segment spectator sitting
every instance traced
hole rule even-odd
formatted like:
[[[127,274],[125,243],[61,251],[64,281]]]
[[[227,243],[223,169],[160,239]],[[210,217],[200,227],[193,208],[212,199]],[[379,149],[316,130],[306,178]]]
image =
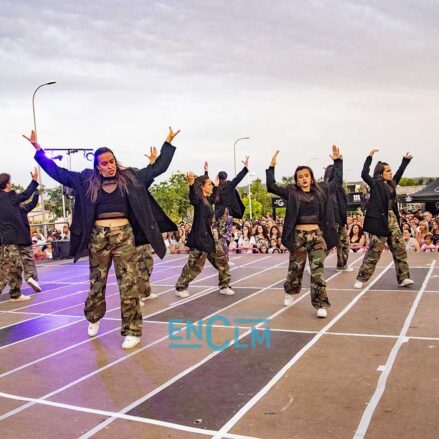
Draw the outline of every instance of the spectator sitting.
[[[242,230],[242,235],[239,239],[238,244],[238,248],[240,251],[240,253],[249,254],[253,253],[253,248],[254,246],[255,248],[256,244],[255,238],[251,235],[251,230],[248,226],[244,226]]]
[[[70,230],[68,225],[64,225],[63,227],[62,236],[62,240],[70,240]]]
[[[424,243],[421,247],[421,251],[424,252],[436,252],[436,247],[433,243],[432,237],[433,239],[433,237],[431,233],[429,233],[425,235],[424,239]]]
[[[267,246],[264,244],[262,244],[259,248],[259,253],[267,254],[268,252]]]
[[[432,239],[433,243],[435,246],[439,245],[439,218],[437,218],[433,221],[432,228]]]
[[[40,260],[44,258],[44,254],[40,246],[36,237],[32,237],[32,243],[34,259],[36,260]]]
[[[365,243],[365,239],[363,231],[360,225],[358,224],[353,224],[353,225],[349,233],[349,237],[350,249],[355,253],[362,249],[364,249]]]
[[[277,243],[277,239],[273,238],[270,241],[270,248],[268,249],[268,253],[272,254],[275,253],[281,253],[280,249]]]
[[[404,240],[407,253],[412,252],[419,252],[420,250],[419,242],[414,238],[411,236],[409,230],[405,229],[404,231],[403,229],[403,238]]]

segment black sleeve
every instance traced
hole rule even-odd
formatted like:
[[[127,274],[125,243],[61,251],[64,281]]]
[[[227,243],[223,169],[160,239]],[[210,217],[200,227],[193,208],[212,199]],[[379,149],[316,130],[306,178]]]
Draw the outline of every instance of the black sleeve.
[[[141,169],[138,173],[140,179],[145,188],[149,188],[153,182],[156,177],[162,174],[167,171],[171,162],[176,149],[171,143],[165,142],[162,146],[160,153],[156,160],[153,164],[149,164],[146,168]]]
[[[39,196],[38,192],[35,192],[30,202],[24,205],[20,209],[21,212],[26,214],[30,212],[37,206],[39,198]]]
[[[28,187],[27,187],[25,191],[24,191],[19,194],[14,194],[11,198],[12,204],[17,205],[29,199],[35,191],[39,184],[36,181],[32,180]]]
[[[268,192],[272,193],[281,197],[285,199],[286,201],[288,198],[288,189],[284,187],[278,186],[275,180],[275,168],[271,166],[266,170],[266,184]]]
[[[195,190],[194,185],[190,185],[189,188],[189,200],[191,204],[195,206],[198,205],[199,201],[200,201],[198,196],[197,195]]]
[[[371,187],[374,185],[374,181],[372,177],[369,175],[370,171],[370,167],[372,162],[372,156],[368,155],[364,163],[361,175],[362,179]]]
[[[40,148],[35,155],[35,159],[48,175],[61,184],[68,187],[73,188],[80,186],[80,172],[74,172],[58,166],[54,161],[46,156],[44,150]]]
[[[240,183],[248,172],[248,168],[246,167],[244,167],[236,176],[231,182],[232,187],[235,188],[237,187],[239,183]]]
[[[408,159],[404,157],[400,166],[395,174],[393,178],[394,182],[398,185],[401,178],[406,168],[410,162],[411,159]]]
[[[218,187],[214,185],[212,194],[208,197],[208,201],[212,206],[215,202],[215,201],[218,191]]]

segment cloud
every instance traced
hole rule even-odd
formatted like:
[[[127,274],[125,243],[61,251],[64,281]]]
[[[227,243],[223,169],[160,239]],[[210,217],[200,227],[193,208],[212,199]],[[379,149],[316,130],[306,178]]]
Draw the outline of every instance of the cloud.
[[[39,90],[37,97],[37,117],[41,141],[52,146],[113,146],[128,164],[138,165],[147,146],[160,144],[170,123],[182,129],[173,169],[188,170],[208,158],[217,169],[230,169],[233,164],[233,142],[237,137],[250,136],[251,141],[239,143],[238,153],[250,154],[255,171],[261,176],[274,148],[281,147],[283,159],[279,173],[291,173],[293,167],[314,157],[313,166],[323,169],[331,143],[344,147],[346,166],[359,174],[364,156],[372,145],[377,145],[394,160],[409,148],[417,155],[407,172],[412,175],[432,175],[437,173],[430,155],[436,150],[438,83],[438,31],[439,5],[433,1],[242,1],[234,2],[212,1],[132,1],[128,3],[101,0],[76,2],[31,1],[24,3],[4,0],[0,28],[0,138],[2,150],[2,168],[13,170],[19,179],[26,180],[27,170],[17,164],[16,154],[22,155],[26,164],[32,153],[19,137],[22,131],[32,127],[31,96],[36,86],[54,78],[58,84]],[[78,159],[74,166],[88,165]]]

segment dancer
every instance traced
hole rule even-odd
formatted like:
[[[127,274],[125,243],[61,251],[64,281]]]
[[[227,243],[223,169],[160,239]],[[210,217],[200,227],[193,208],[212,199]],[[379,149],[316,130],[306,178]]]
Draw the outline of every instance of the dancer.
[[[108,273],[113,259],[121,298],[121,332],[124,337],[122,348],[127,349],[132,348],[139,343],[142,331],[142,318],[139,301],[140,300],[137,282],[136,245],[150,243],[159,257],[163,258],[166,250],[145,189],[139,178],[140,171],[130,168],[121,167],[111,149],[105,147],[97,149],[94,154],[94,167],[80,172],[73,172],[62,168],[46,156],[44,151],[38,143],[33,130],[30,138],[24,136],[36,149],[35,159],[48,174],[58,182],[75,190],[76,196],[71,228],[70,253],[76,262],[88,246],[90,262],[90,291],[85,303],[84,313],[89,322],[88,331],[89,336],[97,335],[99,328],[99,321],[105,314],[106,308],[105,295]]]
[[[187,238],[187,245],[190,249],[188,262],[184,267],[180,276],[176,284],[176,295],[183,298],[189,297],[189,293],[187,289],[191,281],[195,279],[203,269],[206,259],[219,271],[219,283],[220,293],[226,295],[233,295],[234,291],[230,287],[230,283],[231,277],[229,269],[228,258],[220,244],[214,240],[211,228],[214,217],[214,211],[212,207],[217,195],[219,181],[218,176],[213,185],[207,174],[196,178],[194,173],[190,172],[187,175],[187,180],[189,184],[189,196],[190,202],[194,207],[194,217],[191,231]]]
[[[328,184],[328,188],[331,196],[334,210],[334,218],[337,225],[338,235],[338,243],[336,247],[337,251],[337,263],[336,270],[341,271],[352,272],[353,268],[347,266],[349,251],[349,240],[346,227],[347,223],[347,199],[345,191],[343,187],[343,159],[336,145],[333,145],[333,155],[338,151],[339,158],[334,160],[334,164],[326,167],[324,177],[324,181]]]
[[[219,184],[217,194],[214,202],[215,206],[215,226],[218,231],[218,241],[226,255],[228,255],[230,242],[232,234],[232,230],[233,218],[242,219],[245,211],[245,207],[236,188],[248,172],[248,168],[249,156],[247,156],[243,162],[244,168],[237,174],[233,180],[228,180],[228,174],[224,170],[218,173]],[[204,163],[205,175],[208,175],[208,163]]]
[[[38,186],[38,173],[36,169],[31,173],[32,181],[24,192],[17,194],[12,188],[11,175],[4,173],[0,174],[0,236],[1,240],[0,259],[0,292],[8,283],[10,287],[9,293],[12,301],[27,301],[33,297],[21,294],[22,276],[22,264],[21,253],[23,248],[28,247],[32,248],[32,243],[29,230],[26,226],[23,220],[19,205],[30,198]]]
[[[179,228],[170,220],[150,193],[148,189],[153,183],[156,177],[166,172],[172,160],[176,148],[170,143],[180,131],[180,129],[174,133],[171,127],[169,127],[169,133],[162,147],[159,156],[155,147],[150,148],[150,155],[144,154],[149,160],[149,165],[145,168],[139,171],[139,177],[146,191],[153,214],[156,220],[161,233],[175,231]],[[150,245],[147,243],[137,247],[137,257],[136,262],[139,275],[139,283],[140,305],[143,306],[145,300],[155,299],[159,296],[151,292],[150,278],[153,270],[153,259]]]
[[[316,183],[312,169],[307,166],[300,166],[296,168],[294,175],[295,184],[282,187],[277,185],[275,179],[275,168],[279,151],[276,151],[266,172],[267,191],[284,198],[287,202],[286,214],[282,236],[282,243],[290,252],[288,273],[284,286],[285,293],[284,306],[292,304],[294,294],[300,293],[303,274],[308,254],[311,274],[311,303],[316,310],[319,318],[327,318],[327,309],[331,306],[326,291],[326,283],[323,275],[324,269],[324,263],[327,251],[336,245],[338,241],[331,198],[326,183]],[[331,155],[335,162],[340,157],[338,149]]]
[[[370,196],[364,222],[364,230],[370,234],[369,247],[358,273],[354,288],[359,289],[363,288],[363,283],[368,281],[373,274],[386,242],[391,252],[394,260],[398,285],[403,288],[415,283],[410,278],[409,267],[407,261],[407,254],[401,229],[397,201],[396,187],[413,156],[409,152],[404,156],[401,165],[393,177],[392,170],[388,163],[380,161],[376,164],[372,178],[369,174],[373,156],[378,150],[372,149],[366,159],[363,168],[361,176],[370,188]]]

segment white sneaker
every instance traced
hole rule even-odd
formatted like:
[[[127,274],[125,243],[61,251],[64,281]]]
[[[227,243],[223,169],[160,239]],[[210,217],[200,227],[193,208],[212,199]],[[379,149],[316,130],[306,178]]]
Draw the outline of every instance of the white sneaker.
[[[317,317],[320,318],[326,318],[327,316],[327,310],[324,308],[319,308],[317,311]]]
[[[343,272],[352,272],[355,270],[351,267],[344,267],[342,268],[336,267],[336,271]]]
[[[184,291],[176,291],[176,294],[177,296],[182,298],[186,298],[190,296],[189,292],[186,290],[182,290]]]
[[[405,279],[398,285],[401,287],[405,287],[411,285],[415,284],[413,283],[415,282],[411,279]]]
[[[362,289],[363,285],[363,282],[362,282],[358,280],[354,283],[354,284],[353,288],[356,289]]]
[[[91,337],[93,337],[97,335],[99,330],[99,322],[93,323],[89,322],[88,331],[88,335]]]
[[[17,298],[11,298],[11,302],[17,302],[28,301],[32,299],[32,297],[27,295],[22,294]]]
[[[31,277],[26,281],[28,285],[32,288],[37,292],[41,292],[42,290],[40,286],[36,280]]]
[[[142,299],[143,300],[152,300],[157,298],[158,296],[158,294],[152,293],[150,295]]]
[[[125,336],[122,346],[123,349],[130,349],[134,347],[138,344],[140,343],[140,337],[132,336]]]
[[[227,287],[219,290],[220,294],[227,295],[233,295],[236,293],[229,287]]]
[[[291,305],[293,302],[293,296],[294,295],[290,294],[285,293],[284,301],[284,305],[287,306]]]

